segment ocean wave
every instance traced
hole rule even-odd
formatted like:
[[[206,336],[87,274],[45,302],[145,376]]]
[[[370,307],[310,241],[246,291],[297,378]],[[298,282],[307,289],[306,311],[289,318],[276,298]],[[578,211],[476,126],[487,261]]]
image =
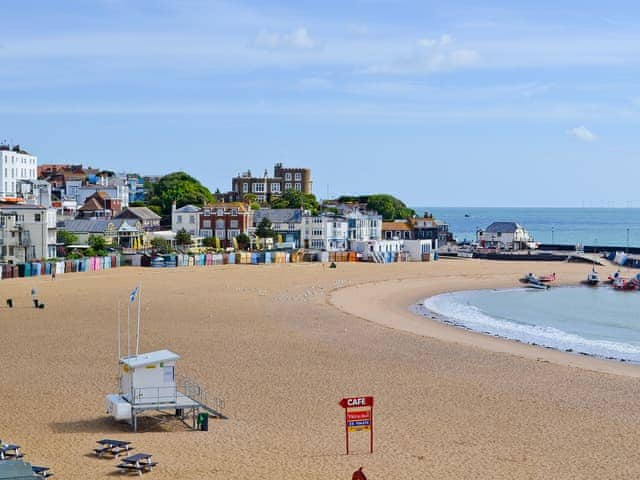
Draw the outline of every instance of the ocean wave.
[[[425,309],[446,318],[456,325],[478,332],[520,341],[524,343],[535,344],[560,350],[586,354],[613,359],[623,359],[627,361],[640,362],[640,346],[633,345],[628,343],[605,340],[594,340],[549,326],[520,323],[506,317],[497,317],[488,314],[469,302],[468,298],[463,292],[440,294],[426,299],[421,306]]]

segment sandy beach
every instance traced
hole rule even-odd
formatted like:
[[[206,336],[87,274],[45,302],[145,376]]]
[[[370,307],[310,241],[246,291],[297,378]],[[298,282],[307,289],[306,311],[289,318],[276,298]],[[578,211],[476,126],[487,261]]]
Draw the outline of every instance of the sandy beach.
[[[159,464],[149,479],[348,479],[361,464],[370,480],[423,478],[544,479],[553,478],[634,478],[640,475],[640,456],[636,444],[640,421],[640,366],[568,354],[468,332],[412,314],[407,307],[428,296],[444,291],[515,286],[524,272],[557,272],[561,282],[578,283],[591,267],[583,264],[443,260],[432,263],[398,264],[339,264],[335,270],[315,264],[221,266],[177,269],[122,268],[109,271],[3,281],[0,314],[2,334],[0,392],[0,439],[21,444],[29,462],[49,466],[59,479],[118,477],[115,459],[99,459],[91,454],[97,439],[111,437],[132,441],[136,452],[150,452]],[[130,290],[142,283],[142,352],[166,348],[182,355],[176,370],[202,382],[211,395],[223,397],[228,420],[211,420],[208,433],[191,431],[170,418],[146,419],[137,435],[104,414],[104,396],[117,390],[116,304],[120,300],[123,321]],[[364,432],[352,434],[353,455],[344,455],[344,417],[338,401],[348,395],[375,395],[376,442],[374,454],[367,454],[368,436]],[[31,308],[31,288],[35,287],[46,309]],[[4,299],[14,299],[15,309],[5,308]]]

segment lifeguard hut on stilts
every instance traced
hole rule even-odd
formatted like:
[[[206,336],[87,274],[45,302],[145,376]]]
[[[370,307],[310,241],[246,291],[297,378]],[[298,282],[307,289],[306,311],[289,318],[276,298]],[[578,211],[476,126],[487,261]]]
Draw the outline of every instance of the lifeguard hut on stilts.
[[[208,415],[222,419],[228,418],[221,413],[224,403],[220,398],[211,399],[216,408],[210,406],[207,392],[200,384],[184,376],[176,376],[176,361],[180,358],[178,354],[165,349],[142,354],[138,353],[139,339],[139,326],[140,318],[138,312],[138,323],[136,339],[136,354],[120,357],[120,326],[118,326],[119,390],[117,394],[106,395],[106,413],[112,415],[117,420],[125,420],[130,422],[134,432],[137,431],[137,417],[147,411],[174,412],[176,417],[186,422],[190,416],[192,429],[200,426],[200,430],[208,430]],[[132,294],[132,298],[139,290],[139,286]],[[129,339],[129,324],[127,335]]]

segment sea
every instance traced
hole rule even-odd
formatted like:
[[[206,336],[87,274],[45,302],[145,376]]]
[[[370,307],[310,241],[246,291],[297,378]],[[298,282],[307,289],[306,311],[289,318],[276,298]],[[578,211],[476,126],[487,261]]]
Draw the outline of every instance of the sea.
[[[417,313],[430,317],[435,313],[440,320],[465,328],[487,334],[574,353],[599,357],[607,359],[640,363],[640,324],[637,313],[640,308],[640,292],[617,291],[610,286],[594,287],[559,287],[543,290],[520,288],[504,290],[482,290],[447,293],[425,299],[423,303],[415,306]]]
[[[542,208],[494,207],[412,207],[419,215],[428,212],[449,224],[449,230],[457,241],[475,241],[477,229],[486,229],[493,221],[512,221],[517,222],[533,235],[535,242],[571,245],[577,244],[599,246],[640,247],[640,208]]]

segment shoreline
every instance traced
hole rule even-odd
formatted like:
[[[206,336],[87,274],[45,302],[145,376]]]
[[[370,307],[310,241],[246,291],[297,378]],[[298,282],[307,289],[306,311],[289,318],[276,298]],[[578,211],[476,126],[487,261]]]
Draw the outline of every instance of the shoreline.
[[[568,352],[538,344],[536,345],[492,334],[487,334],[413,312],[411,308],[434,296],[456,291],[512,288],[515,282],[497,278],[493,281],[484,282],[482,287],[473,286],[453,290],[444,286],[435,287],[422,280],[383,280],[342,288],[331,293],[329,302],[341,311],[385,327],[468,347],[483,349],[494,353],[505,354],[529,360],[551,362],[558,365],[609,374],[640,378],[640,365],[629,361],[614,360],[578,352]],[[558,282],[558,286],[579,286],[579,281]],[[354,302],[353,298],[358,298],[359,305]],[[442,316],[433,311],[430,315]]]
[[[541,343],[532,342],[510,337],[487,331],[482,331],[471,328],[455,318],[445,315],[431,309],[425,305],[426,301],[437,296],[442,295],[458,293],[463,291],[452,291],[426,297],[421,302],[410,305],[407,309],[413,314],[424,318],[428,320],[436,321],[449,326],[471,332],[479,333],[483,335],[521,344],[555,351],[572,355],[588,357],[610,362],[640,366],[640,361],[636,361],[628,359],[611,356],[605,356],[573,349],[562,349]],[[566,284],[556,285],[552,288],[602,288],[605,286],[591,287],[582,285]],[[487,291],[487,289],[482,290],[470,290],[473,291]],[[491,290],[504,290],[502,289],[488,289]],[[519,287],[523,289],[527,287]]]

